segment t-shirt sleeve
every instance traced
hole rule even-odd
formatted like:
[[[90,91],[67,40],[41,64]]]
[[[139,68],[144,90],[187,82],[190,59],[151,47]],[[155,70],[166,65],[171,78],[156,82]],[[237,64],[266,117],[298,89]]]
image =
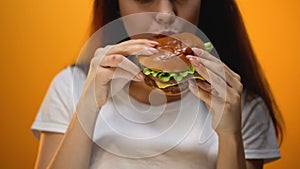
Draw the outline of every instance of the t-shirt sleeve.
[[[269,114],[268,107],[267,109],[265,102],[260,97],[256,97],[244,105],[243,109],[242,120],[242,131],[245,151],[245,155],[246,159],[262,159],[266,162],[272,161],[281,157],[277,140],[273,123]]]
[[[72,90],[72,74],[70,66],[62,71],[55,77],[51,83],[46,95],[41,105],[35,120],[31,128],[34,135],[39,139],[40,132],[43,131],[63,133],[65,132],[73,115],[75,109],[74,108]]]

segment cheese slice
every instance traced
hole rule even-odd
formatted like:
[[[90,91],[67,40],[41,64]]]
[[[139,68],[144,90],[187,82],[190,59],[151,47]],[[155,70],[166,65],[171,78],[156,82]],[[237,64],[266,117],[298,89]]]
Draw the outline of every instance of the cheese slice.
[[[155,80],[156,85],[160,88],[165,88],[176,85],[177,84],[172,84],[164,83],[156,81]]]
[[[200,75],[196,76],[198,75],[194,76],[193,75],[193,79],[198,79],[204,81],[206,80],[201,76]]]

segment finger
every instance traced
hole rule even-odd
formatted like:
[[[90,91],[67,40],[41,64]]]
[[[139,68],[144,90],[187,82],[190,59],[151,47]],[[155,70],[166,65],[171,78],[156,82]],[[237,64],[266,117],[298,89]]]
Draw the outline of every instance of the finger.
[[[217,63],[222,63],[222,61],[218,58],[212,55],[208,52],[202,49],[198,48],[192,48],[195,54],[201,58],[201,61],[205,62],[204,61],[206,60],[211,61]],[[229,68],[226,64],[223,64],[224,68],[232,74],[236,79],[240,80],[240,76]]]
[[[241,79],[240,75],[235,72],[229,68],[225,63],[224,65],[225,69],[231,73],[231,75],[239,81],[241,81]]]
[[[106,85],[113,79],[124,79],[128,80],[128,82],[132,80],[135,81],[142,81],[144,80],[144,76],[141,74],[143,73],[133,74],[127,71],[120,68],[106,68],[99,66],[98,70],[97,68],[97,73],[96,80],[98,84],[102,85]]]
[[[203,97],[199,97],[201,93],[197,93],[195,90],[197,90],[197,88],[199,88],[199,92],[206,92],[207,96],[209,93],[210,100],[216,103],[216,102],[221,104],[226,102],[229,103],[233,103],[237,101],[238,99],[241,95],[238,91],[234,89],[229,86],[224,86],[223,85],[222,90],[218,90],[206,82],[205,81],[197,80],[192,80],[192,79],[188,81],[191,88],[192,86],[194,90],[195,91],[194,94],[200,98],[203,99]],[[214,99],[216,100],[213,100]]]
[[[211,85],[204,81],[200,80],[189,80],[189,84],[193,86],[195,86],[204,91],[210,94],[210,95],[218,98],[221,99],[221,98],[219,94]],[[225,99],[223,96],[223,100]]]
[[[214,92],[208,92],[202,89],[203,88],[198,88],[198,86],[194,83],[196,82],[189,81],[189,88],[192,93],[198,98],[204,102],[208,107],[208,108],[212,108],[214,111],[214,109],[219,107],[220,105],[224,105],[224,99],[221,98],[217,95],[211,94]]]
[[[193,51],[195,55],[200,57],[204,59],[210,60],[215,62],[219,62],[220,60],[216,57],[212,55],[208,52],[200,48],[194,48],[196,47],[192,48]]]
[[[129,46],[129,45],[127,46],[117,46],[113,47],[111,51],[108,52],[108,55],[113,54],[120,54],[125,56],[134,55],[152,55],[158,53],[159,51],[155,48],[144,45],[133,45]]]
[[[96,84],[99,85],[105,86],[106,85],[110,82],[116,68],[106,68],[99,66],[97,70],[96,71],[96,77],[95,75]]]
[[[240,81],[240,76],[229,68],[227,65],[220,61],[217,62],[205,59],[198,57],[198,60],[203,64],[209,69],[218,74],[221,76],[220,72],[225,72],[226,78],[231,77],[236,79],[236,80]]]
[[[128,59],[122,55],[118,54],[115,54],[111,55],[105,56],[100,64],[100,66],[104,67],[105,68],[113,67],[116,68],[118,67],[131,73],[135,75],[139,73],[141,71],[139,67]]]
[[[128,71],[121,68],[116,68],[114,71],[114,72],[111,77],[111,79],[123,79],[128,80],[128,82],[132,80],[135,81],[142,81],[144,80],[144,76],[140,71],[138,74],[134,74]]]
[[[239,89],[241,84],[240,81],[240,77],[237,76],[237,74],[230,70],[225,64],[221,62],[222,63],[216,63],[209,60],[198,58],[203,65],[205,65],[205,67],[215,74],[220,77],[231,87],[238,90]]]
[[[223,84],[224,82],[230,86],[240,92],[242,90],[242,86],[240,81],[236,78],[234,74],[233,74],[229,71],[228,70],[222,62],[218,63],[208,60],[202,59],[198,57],[194,56],[186,56],[188,57],[198,73],[204,76],[205,79],[208,78],[207,81],[208,81],[212,84],[213,83],[218,85],[222,84],[222,88],[223,87],[225,86]],[[223,83],[222,82],[223,81],[224,81]]]
[[[154,41],[146,39],[134,39],[126,41],[125,41],[119,44],[124,45],[129,45],[142,44],[154,47],[155,46],[159,44],[157,41]]]
[[[188,57],[195,65],[198,65],[200,63],[203,65],[212,72],[213,72],[219,76],[224,80],[226,81],[226,75],[225,70],[227,70],[223,63],[217,58],[210,54],[210,53],[199,48],[193,48],[194,52],[197,55],[195,56],[192,55]]]
[[[148,47],[143,45],[133,45],[135,46],[130,46],[132,47],[125,49],[127,50],[123,52],[125,56],[126,55],[151,55],[155,54],[159,52],[158,49],[152,47]]]
[[[192,93],[198,98],[207,104],[210,105],[211,99],[211,94],[208,92],[199,88],[198,87],[195,83],[195,81],[188,81],[189,85],[189,88]]]
[[[193,59],[190,59],[192,64],[195,68],[195,69],[205,80],[209,82],[213,90],[218,93],[218,95],[224,98],[226,94],[226,90],[225,90],[227,85],[226,81],[225,81],[220,77],[216,74],[210,70],[206,68],[203,64],[198,61],[197,62]]]
[[[202,61],[204,65],[210,64],[206,63],[208,64],[204,63],[207,62],[216,63],[222,65],[221,69],[222,68],[224,67],[225,71],[226,70],[239,80],[240,80],[240,78],[238,74],[237,74],[233,71],[218,58],[215,57],[208,52],[202,49],[198,48],[193,48],[194,53],[198,56],[199,56],[200,60],[201,61]]]
[[[221,78],[231,87],[240,93],[242,92],[242,88],[243,88],[242,84],[240,80],[240,76],[235,73],[231,70],[223,63],[216,63],[209,60],[207,60],[199,58],[202,64],[205,65],[206,69],[208,69],[208,73],[211,74],[217,74],[215,75]],[[210,73],[211,72],[213,73]]]
[[[109,51],[108,50],[108,55],[111,54],[120,54],[125,56],[132,55],[152,55],[159,52],[158,51],[154,46],[156,46],[158,43],[154,41],[140,39],[138,40],[132,40],[126,41],[116,45]]]
[[[196,80],[196,83],[198,87],[205,91],[210,92],[212,91],[211,85],[207,82],[202,80]]]

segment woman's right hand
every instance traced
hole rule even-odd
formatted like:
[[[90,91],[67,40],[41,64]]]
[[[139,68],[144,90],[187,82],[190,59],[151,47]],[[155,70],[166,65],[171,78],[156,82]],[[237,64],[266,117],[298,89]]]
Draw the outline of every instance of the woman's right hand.
[[[115,45],[97,49],[93,58],[90,63],[90,67],[82,93],[77,105],[76,112],[67,130],[64,135],[56,134],[54,136],[49,133],[42,134],[46,139],[42,139],[41,146],[47,151],[41,151],[37,161],[37,167],[49,166],[46,168],[75,168],[89,168],[90,155],[92,154],[92,148],[94,144],[93,139],[93,134],[99,110],[109,97],[109,88],[111,80],[115,78],[120,78],[138,81],[143,80],[143,76],[139,76],[140,71],[139,67],[125,57],[131,55],[152,55],[158,51],[153,47],[157,45],[157,42],[144,39],[137,40],[130,40]],[[48,149],[51,153],[47,153]]]
[[[104,48],[100,48],[96,50],[95,55],[92,59],[90,63],[90,67],[85,84],[82,94],[77,106],[77,113],[80,112],[99,111],[100,107],[106,102],[109,96],[109,89],[110,83],[112,79],[122,78],[127,80],[142,81],[143,77],[139,67],[128,59],[126,57],[130,55],[151,55],[158,52],[154,47],[159,43],[157,42],[145,39],[137,39],[135,40],[129,40],[112,46],[108,46]]]
[[[89,163],[93,145],[93,134],[99,110],[101,107],[107,100],[109,96],[109,91],[110,83],[113,78],[120,78],[138,81],[143,80],[143,76],[139,75],[140,71],[139,67],[125,57],[131,55],[152,55],[158,51],[153,47],[157,45],[157,42],[144,39],[140,39],[138,40],[130,40],[115,45],[97,49],[94,56],[91,60],[89,70],[84,87],[76,108],[76,113],[73,117],[68,129],[64,135],[56,134],[54,136],[49,133],[42,134],[46,139],[42,140],[41,144],[46,151],[42,151],[38,157],[37,166],[49,166],[46,168],[75,168],[89,168]]]

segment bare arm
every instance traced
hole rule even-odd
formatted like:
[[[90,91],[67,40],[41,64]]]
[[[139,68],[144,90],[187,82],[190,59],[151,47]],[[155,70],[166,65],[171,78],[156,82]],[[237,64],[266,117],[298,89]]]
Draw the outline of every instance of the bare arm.
[[[78,122],[77,114],[75,114],[70,125],[61,142],[55,154],[48,167],[49,168],[53,168],[53,169],[57,168],[62,169],[60,168],[69,169],[69,168],[76,169],[89,168],[89,164],[91,153],[93,143],[91,139],[88,137],[87,133],[83,130],[79,121]]]
[[[60,143],[64,135],[64,134],[59,133],[47,132],[42,132],[40,138],[39,148],[37,157],[34,169],[42,169],[46,168],[52,158]]]
[[[264,160],[262,159],[252,159],[250,160],[246,160],[246,165],[247,169],[263,169]]]
[[[242,139],[241,134],[238,134],[234,135],[225,135],[219,136],[219,152],[217,168],[239,168],[239,166],[243,166],[243,168],[245,168],[245,164],[244,151]],[[263,162],[262,158],[257,160],[246,160],[246,169],[263,169]]]
[[[65,134],[46,132],[42,132],[40,143],[39,150],[36,162],[35,169],[56,168],[66,168],[64,169],[72,168],[76,169],[77,168],[88,168],[89,164],[89,160],[93,143],[83,129],[82,129],[80,124],[77,119],[75,114],[73,119],[69,127],[69,128]]]
[[[241,133],[231,134],[225,134],[221,133],[223,134],[219,134],[219,151],[218,155],[217,168],[219,169],[224,168],[239,169],[246,169],[245,162],[244,150],[243,146],[242,137]]]

